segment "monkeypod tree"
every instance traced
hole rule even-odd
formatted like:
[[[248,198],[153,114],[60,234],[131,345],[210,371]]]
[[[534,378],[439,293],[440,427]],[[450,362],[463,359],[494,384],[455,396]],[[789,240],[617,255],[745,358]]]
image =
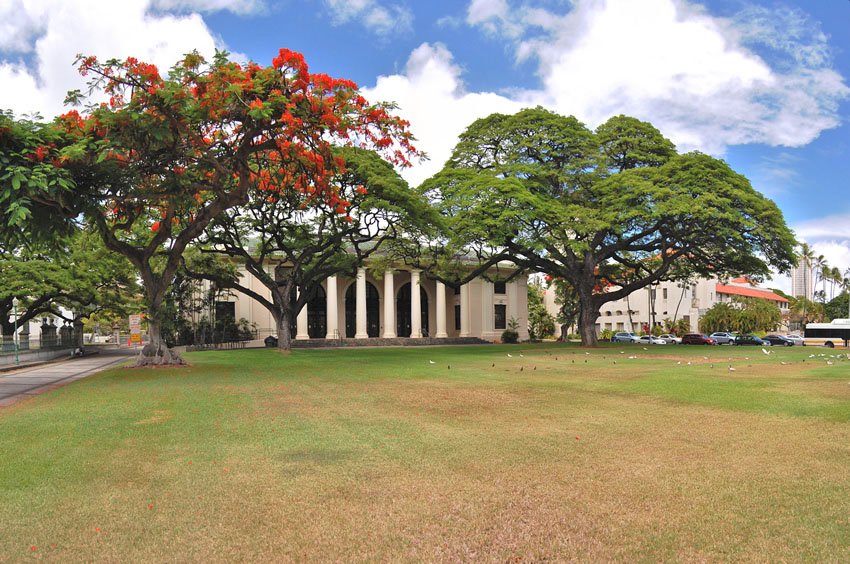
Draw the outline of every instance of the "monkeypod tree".
[[[338,150],[337,154],[346,164],[331,178],[339,201],[310,204],[309,195],[296,191],[281,191],[262,184],[251,192],[249,204],[229,210],[210,224],[200,246],[203,254],[232,257],[268,290],[268,295],[255,291],[237,277],[223,277],[207,264],[188,265],[194,276],[212,281],[220,288],[234,289],[256,300],[270,312],[275,321],[279,348],[288,351],[291,347],[292,333],[291,328],[298,313],[309,301],[323,280],[336,275],[355,276],[359,265],[379,253],[385,257],[386,244],[416,232],[428,225],[436,212],[421,195],[411,190],[390,164],[373,151],[350,147]]]
[[[97,312],[124,313],[124,307],[133,300],[138,290],[135,274],[125,258],[105,248],[99,236],[89,231],[81,230],[72,236],[56,239],[50,243],[17,248],[11,251],[0,250],[0,327],[4,342],[10,343],[16,326],[20,329],[26,323],[43,315],[51,314],[69,321],[75,321]]]
[[[643,287],[684,272],[699,275],[745,274],[755,278],[766,275],[771,265],[783,272],[794,264],[794,239],[776,205],[754,190],[748,181],[721,161],[699,153],[677,154],[672,143],[650,124],[625,116],[612,117],[593,132],[573,117],[564,117],[538,107],[511,115],[495,114],[476,121],[463,133],[444,169],[424,184],[440,207],[454,237],[464,244],[489,248],[492,256],[501,258],[507,252],[518,265],[564,280],[573,288],[579,307],[579,328],[584,345],[596,345],[595,323],[602,304],[623,298]]]
[[[83,113],[73,110],[57,119],[56,126],[66,138],[64,146],[44,149],[46,159],[56,158],[56,166],[67,168],[75,178],[74,204],[97,228],[107,247],[125,256],[139,270],[145,293],[150,340],[139,358],[139,364],[183,363],[179,356],[168,349],[162,337],[163,301],[186,249],[214,219],[235,206],[248,204],[253,191],[265,192],[269,198],[298,193],[306,208],[331,206],[340,217],[347,216],[347,205],[330,179],[345,167],[344,158],[333,152],[336,145],[374,146],[395,164],[405,165],[414,153],[406,122],[390,114],[390,105],[370,105],[361,95],[353,82],[310,72],[302,55],[282,48],[270,66],[236,64],[219,52],[210,64],[196,53],[187,55],[164,78],[156,67],[132,58],[100,62],[94,57],[78,57],[80,72],[91,77],[88,95],[107,96],[108,102],[89,104]],[[68,101],[79,102],[84,96],[72,91]]]

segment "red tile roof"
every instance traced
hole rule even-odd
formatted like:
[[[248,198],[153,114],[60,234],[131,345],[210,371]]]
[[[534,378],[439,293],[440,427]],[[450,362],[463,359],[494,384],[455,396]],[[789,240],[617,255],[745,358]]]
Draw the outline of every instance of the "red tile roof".
[[[733,284],[747,284],[752,285],[752,283],[747,277],[741,276],[743,277],[738,277],[730,281]]]
[[[754,288],[727,285],[718,283],[716,285],[716,292],[719,294],[726,294],[750,297],[761,298],[779,302],[788,303],[787,299],[772,292],[772,291]]]

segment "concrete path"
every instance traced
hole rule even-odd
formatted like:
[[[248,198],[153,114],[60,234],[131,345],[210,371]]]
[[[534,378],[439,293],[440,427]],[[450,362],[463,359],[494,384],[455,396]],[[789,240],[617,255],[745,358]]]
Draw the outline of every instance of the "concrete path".
[[[0,373],[0,407],[7,406],[27,397],[33,396],[54,388],[85,377],[132,358],[138,351],[123,349],[101,350],[94,355],[47,363],[35,366]]]

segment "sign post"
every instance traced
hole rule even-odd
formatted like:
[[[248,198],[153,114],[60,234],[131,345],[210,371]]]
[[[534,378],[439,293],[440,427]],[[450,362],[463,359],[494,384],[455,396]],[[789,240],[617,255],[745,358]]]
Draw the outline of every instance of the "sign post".
[[[138,346],[142,344],[141,333],[141,314],[129,315],[130,336],[128,342],[128,347]]]

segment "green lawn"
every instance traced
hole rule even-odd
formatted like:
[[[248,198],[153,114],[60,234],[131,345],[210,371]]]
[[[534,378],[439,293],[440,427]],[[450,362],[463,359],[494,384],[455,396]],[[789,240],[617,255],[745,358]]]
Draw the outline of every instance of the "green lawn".
[[[768,356],[758,348],[615,345],[587,351],[574,345],[297,351],[286,357],[270,349],[186,354],[192,367],[175,369],[114,369],[0,410],[0,562],[33,557],[55,560],[501,560],[513,559],[672,560],[850,560],[850,362],[825,349],[777,348]]]

